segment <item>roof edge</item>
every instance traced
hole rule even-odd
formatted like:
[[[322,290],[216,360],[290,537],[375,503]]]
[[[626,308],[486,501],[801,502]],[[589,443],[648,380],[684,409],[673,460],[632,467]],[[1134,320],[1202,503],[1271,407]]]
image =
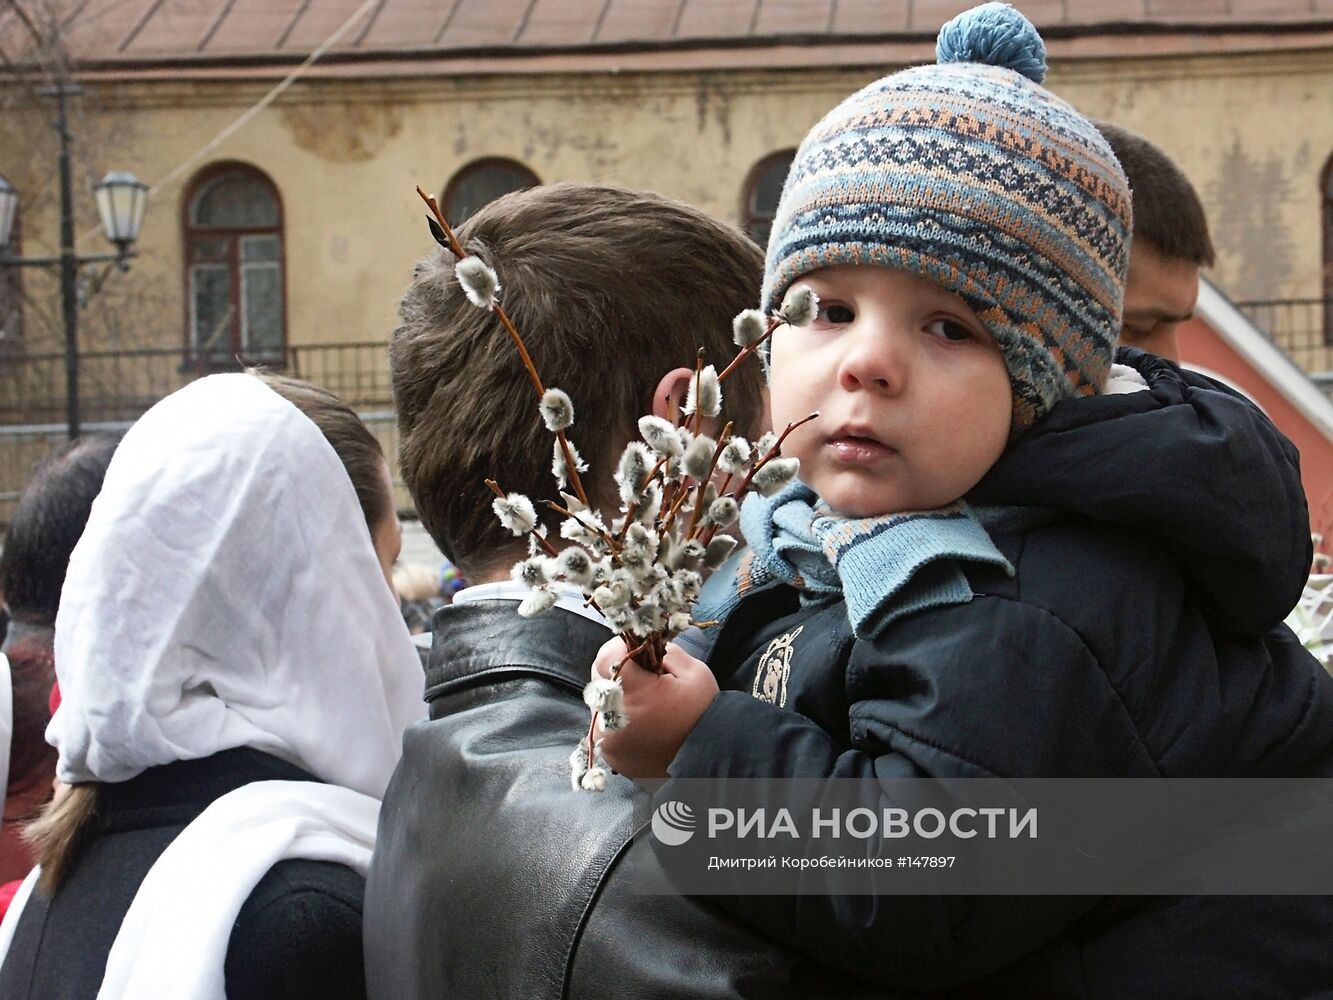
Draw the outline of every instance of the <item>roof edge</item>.
[[[559,56],[598,58],[652,54],[723,52],[756,53],[772,49],[831,50],[874,47],[934,47],[935,32],[898,31],[867,34],[830,34],[814,33],[734,37],[700,37],[617,42],[540,45],[496,45],[461,47],[417,46],[332,49],[321,56],[321,63],[328,66],[415,61],[493,59],[500,62]],[[1303,36],[1314,36],[1315,47],[1326,47],[1333,32],[1333,17],[1312,17],[1307,19],[1272,21],[1143,21],[1121,20],[1082,24],[1053,24],[1041,29],[1054,58],[1087,59],[1075,46],[1062,54],[1063,43],[1079,43],[1097,39],[1151,38],[1156,39],[1240,38],[1271,39],[1284,49]],[[78,60],[75,71],[95,74],[160,69],[282,68],[298,65],[311,55],[308,49],[290,51],[158,52]],[[26,70],[31,64],[10,59],[15,69]]]

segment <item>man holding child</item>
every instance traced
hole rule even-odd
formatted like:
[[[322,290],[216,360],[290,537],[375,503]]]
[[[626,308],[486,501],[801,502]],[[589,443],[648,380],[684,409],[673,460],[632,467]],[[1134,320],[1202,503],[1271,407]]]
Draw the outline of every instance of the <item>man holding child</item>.
[[[1333,776],[1333,683],[1279,623],[1300,592],[1310,554],[1297,452],[1247,400],[1165,361],[1127,350],[1115,367],[1132,228],[1129,186],[1094,124],[1043,88],[1045,46],[1028,21],[995,2],[962,14],[941,31],[938,63],[892,74],[849,97],[813,128],[797,153],[774,221],[760,297],[770,311],[800,284],[821,299],[814,323],[774,334],[769,365],[774,426],[821,414],[791,435],[784,453],[801,459],[801,480],[772,498],[749,497],[740,520],[750,548],[710,581],[694,617],[720,619],[704,661],[671,644],[658,674],[628,662],[620,670],[629,727],[599,734],[607,761],[629,778],[940,778]],[[621,878],[631,856],[645,872],[647,800],[618,778],[599,796],[569,791],[565,760],[589,718],[577,695],[589,676],[610,677],[630,653],[570,591],[548,619],[518,619],[507,568],[526,553],[494,528],[481,481],[547,496],[549,442],[486,312],[469,308],[439,255],[419,266],[392,349],[404,472],[429,531],[471,580],[491,582],[438,616],[426,690],[433,720],[413,730],[385,803],[367,900],[367,966],[373,996],[741,996],[849,993],[849,981],[876,995],[1143,997],[1309,994],[1333,984],[1328,897],[1186,897],[1147,900],[1086,897],[636,896]],[[671,415],[690,370],[672,369],[727,326],[758,284],[753,261],[701,219],[622,193],[571,187],[499,202],[463,230],[470,251],[491,259],[542,369],[604,436],[585,452],[596,484],[643,412]],[[727,397],[739,430],[758,423],[759,386],[734,382]]]

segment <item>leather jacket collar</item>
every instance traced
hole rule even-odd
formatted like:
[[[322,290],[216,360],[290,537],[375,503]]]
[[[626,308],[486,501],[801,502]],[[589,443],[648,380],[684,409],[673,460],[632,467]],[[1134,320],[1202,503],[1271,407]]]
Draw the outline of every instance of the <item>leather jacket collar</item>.
[[[547,678],[579,694],[588,682],[591,664],[587,660],[586,649],[597,647],[612,636],[610,630],[576,614],[556,609],[533,618],[521,619],[517,614],[518,603],[511,600],[494,600],[447,606],[435,614],[433,642],[427,665],[425,698],[428,702],[466,688],[525,676]]]

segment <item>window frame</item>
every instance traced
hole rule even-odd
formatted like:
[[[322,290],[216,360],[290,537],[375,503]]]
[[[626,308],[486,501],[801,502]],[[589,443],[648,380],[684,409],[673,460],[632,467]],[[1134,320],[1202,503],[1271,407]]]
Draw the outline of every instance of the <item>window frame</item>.
[[[459,189],[469,177],[490,168],[501,167],[527,174],[533,182],[526,187],[540,186],[543,182],[532,168],[520,161],[505,156],[487,156],[469,162],[455,171],[443,187],[439,201],[441,209],[451,226],[456,226],[465,220],[457,216],[453,211],[453,201],[458,195]],[[528,188],[519,188],[511,190],[524,190]]]
[[[767,246],[767,238],[761,244],[753,234],[752,230],[756,222],[765,222],[771,235],[771,228],[776,216],[777,203],[774,204],[773,214],[765,217],[760,216],[754,212],[754,198],[760,183],[774,164],[781,162],[785,163],[784,176],[789,172],[798,150],[794,147],[790,147],[768,153],[753,164],[747,174],[741,190],[740,228],[744,234],[763,249]]]
[[[12,303],[14,314],[16,318],[15,327],[11,335],[0,336],[0,355],[8,358],[23,353],[25,341],[24,334],[25,327],[23,266],[14,265],[0,268],[0,310]],[[22,202],[15,209],[9,242],[3,251],[4,255],[16,259],[22,258]],[[3,330],[4,315],[0,315],[0,330]]]
[[[184,333],[183,368],[205,371],[233,370],[238,356],[245,364],[258,363],[274,369],[286,369],[289,348],[288,333],[287,255],[285,241],[285,209],[279,188],[264,171],[251,164],[240,161],[219,161],[199,171],[188,186],[181,203]],[[255,236],[271,236],[277,239],[279,326],[277,345],[261,354],[245,346],[246,326],[244,289],[246,262],[242,254],[243,239]],[[271,197],[276,211],[276,223],[271,226],[199,226],[192,221],[196,202],[208,186],[221,178],[234,175],[258,181]],[[209,263],[225,264],[229,285],[228,354],[223,358],[203,349],[196,343],[194,267]],[[228,241],[224,257],[216,258],[198,254],[198,242],[209,239]]]

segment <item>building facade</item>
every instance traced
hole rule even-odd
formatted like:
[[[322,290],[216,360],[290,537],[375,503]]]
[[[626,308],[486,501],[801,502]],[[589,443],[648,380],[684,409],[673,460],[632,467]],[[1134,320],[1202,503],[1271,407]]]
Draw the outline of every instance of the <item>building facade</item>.
[[[382,351],[414,260],[432,248],[415,186],[437,193],[454,219],[500,191],[534,182],[593,180],[650,189],[684,200],[763,237],[790,153],[811,124],[848,93],[888,71],[932,59],[934,32],[967,0],[905,0],[899,3],[753,0],[462,0],[426,7],[405,0],[29,0],[51,19],[0,17],[0,47],[12,72],[0,172],[22,193],[22,252],[52,253],[58,232],[49,106],[27,94],[49,69],[35,40],[47,25],[85,92],[75,100],[74,127],[85,177],[130,168],[153,189],[133,269],[107,278],[85,307],[82,341],[89,398],[116,397],[92,417],[124,419],[199,370],[261,360],[328,383],[372,412],[389,406]],[[1048,40],[1050,88],[1089,115],[1128,125],[1168,150],[1194,182],[1209,215],[1219,256],[1211,281],[1237,302],[1300,300],[1308,306],[1285,346],[1312,371],[1333,370],[1323,345],[1333,326],[1321,305],[1333,289],[1333,0],[1019,0]],[[18,292],[0,281],[0,317],[9,316],[0,362],[0,424],[59,422],[62,342],[52,315],[58,296],[50,275],[32,272]],[[91,199],[81,198],[80,239],[93,244]],[[135,364],[107,358],[146,349]]]

